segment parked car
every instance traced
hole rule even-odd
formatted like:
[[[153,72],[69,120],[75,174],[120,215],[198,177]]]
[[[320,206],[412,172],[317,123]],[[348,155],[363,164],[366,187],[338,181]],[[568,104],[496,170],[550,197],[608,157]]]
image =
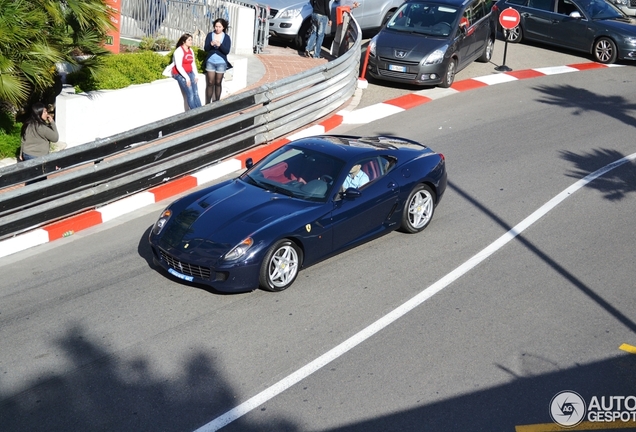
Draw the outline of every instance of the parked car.
[[[292,41],[300,49],[304,49],[311,30],[311,16],[313,9],[309,0],[270,0],[269,32],[271,38]],[[362,30],[376,30],[383,26],[404,0],[364,0],[359,2],[359,6],[351,10],[352,14],[356,19]],[[350,6],[354,1],[344,0],[336,0],[331,2],[332,20],[332,26],[328,26],[326,30],[327,35],[335,30],[336,6]]]
[[[511,7],[518,11],[521,18],[519,26],[507,33],[508,41],[517,43],[526,40],[531,40],[587,53],[592,55],[595,61],[607,64],[615,62],[619,59],[632,60],[636,59],[636,27],[626,15],[606,0],[499,0],[495,5],[498,11]]]
[[[190,194],[172,203],[164,210],[151,230],[149,237],[155,263],[180,280],[209,285],[222,292],[244,292],[260,288],[271,291],[282,291],[293,283],[300,269],[397,229],[410,233],[420,232],[430,224],[436,206],[443,196],[447,182],[444,156],[417,142],[397,137],[356,137],[331,135],[300,139],[283,146],[252,166],[248,159],[248,169],[238,177]],[[360,181],[353,187],[343,188],[348,178]]]
[[[396,12],[387,24],[370,42],[370,52],[367,71],[373,78],[416,85],[437,85],[441,87],[450,87],[454,81],[455,75],[475,60],[487,63],[491,59],[496,36],[496,23],[492,11],[490,0],[437,0],[433,1],[407,0]]]
[[[634,17],[636,16],[636,0],[607,0],[610,1],[624,13],[629,16]]]

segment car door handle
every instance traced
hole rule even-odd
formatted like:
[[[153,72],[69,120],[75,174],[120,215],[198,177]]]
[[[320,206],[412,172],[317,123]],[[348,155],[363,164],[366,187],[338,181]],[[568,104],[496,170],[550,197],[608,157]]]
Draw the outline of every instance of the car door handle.
[[[387,188],[392,189],[397,188],[397,184],[393,181],[390,181],[387,186]]]

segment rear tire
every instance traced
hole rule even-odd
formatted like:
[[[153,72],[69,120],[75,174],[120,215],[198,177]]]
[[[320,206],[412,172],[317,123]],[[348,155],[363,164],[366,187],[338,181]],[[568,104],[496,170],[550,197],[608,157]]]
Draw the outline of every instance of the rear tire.
[[[436,196],[430,187],[424,184],[420,184],[414,187],[404,205],[400,230],[409,233],[416,233],[422,231],[429,225],[434,213]]]
[[[518,26],[511,30],[507,30],[505,34],[508,41],[508,42],[513,43],[520,43],[523,39],[523,31],[520,25],[518,25]]]
[[[390,19],[391,19],[395,12],[395,10],[389,10],[384,17],[382,21],[381,28],[384,28]]]
[[[295,243],[287,239],[283,239],[276,242],[268,251],[261,265],[259,277],[259,284],[262,289],[274,292],[282,291],[288,288],[295,280],[301,267],[303,256],[302,252]]]
[[[487,41],[482,54],[477,60],[478,62],[487,63],[491,60],[494,48],[494,38],[490,37]]]

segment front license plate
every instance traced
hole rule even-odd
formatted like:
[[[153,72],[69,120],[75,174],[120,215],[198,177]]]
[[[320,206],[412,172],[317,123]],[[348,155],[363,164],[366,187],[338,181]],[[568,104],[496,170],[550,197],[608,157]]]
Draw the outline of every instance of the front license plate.
[[[180,273],[169,267],[168,272],[176,277],[190,282],[192,282],[194,278],[192,276],[188,276]]]
[[[389,64],[388,66],[389,70],[399,72],[407,72],[407,68],[404,66],[395,65]]]

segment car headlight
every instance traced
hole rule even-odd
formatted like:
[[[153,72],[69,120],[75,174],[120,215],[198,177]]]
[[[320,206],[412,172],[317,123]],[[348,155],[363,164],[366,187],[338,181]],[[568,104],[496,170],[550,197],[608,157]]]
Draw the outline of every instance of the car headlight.
[[[448,45],[444,45],[444,46],[434,51],[424,58],[423,63],[425,65],[437,64],[441,63],[444,59],[445,54],[447,49],[448,49]]]
[[[377,36],[375,36],[370,40],[369,45],[369,51],[371,56],[375,57],[376,55]]]
[[[280,16],[280,18],[287,18],[289,19],[294,18],[300,14],[302,9],[302,6],[298,8],[288,9],[282,12]]]
[[[614,3],[618,5],[627,6],[628,4],[628,0],[613,0]]]
[[[636,37],[627,37],[624,39],[626,43],[632,45],[636,45]]]
[[[153,227],[152,232],[156,235],[160,234],[165,225],[166,225],[172,214],[171,209],[167,209],[162,212],[162,213],[157,221]]]
[[[223,259],[227,261],[234,260],[241,258],[249,249],[254,243],[252,238],[248,237],[242,241],[227,253]]]

